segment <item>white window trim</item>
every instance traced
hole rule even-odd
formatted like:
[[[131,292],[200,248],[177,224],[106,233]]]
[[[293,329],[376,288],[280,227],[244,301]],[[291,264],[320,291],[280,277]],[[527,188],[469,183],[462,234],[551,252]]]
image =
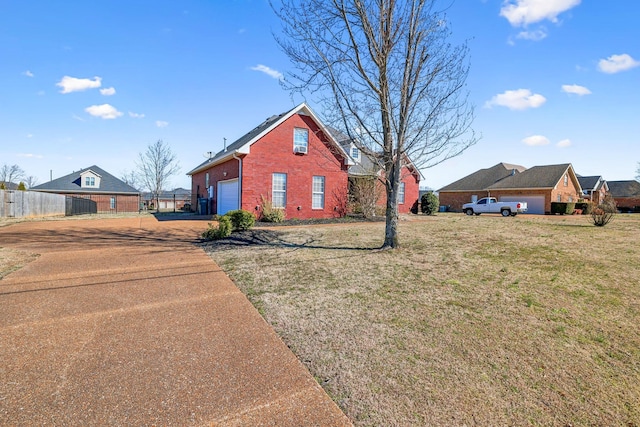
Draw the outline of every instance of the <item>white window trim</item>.
[[[294,152],[296,151],[296,147],[303,147],[305,152],[308,152],[309,140],[309,130],[305,128],[303,128],[295,127],[293,133],[293,146]],[[299,142],[296,138],[297,133],[301,131],[305,131],[304,132],[306,135],[306,141],[301,141]]]
[[[405,196],[406,187],[404,182],[400,182],[398,188],[398,203],[400,204],[404,204],[405,202],[406,194]]]
[[[274,208],[282,209],[286,208],[287,200],[287,173],[276,173],[278,172],[272,174],[272,204]],[[274,185],[276,176],[284,176],[284,190],[279,190],[281,189],[276,190]],[[283,194],[283,206],[277,206],[275,202],[275,193]]]
[[[323,176],[312,176],[312,210],[324,210],[325,204],[325,188],[326,178]],[[320,178],[322,183],[322,191],[315,191],[315,183],[317,178]],[[315,196],[321,195],[321,206],[314,206],[315,200]]]

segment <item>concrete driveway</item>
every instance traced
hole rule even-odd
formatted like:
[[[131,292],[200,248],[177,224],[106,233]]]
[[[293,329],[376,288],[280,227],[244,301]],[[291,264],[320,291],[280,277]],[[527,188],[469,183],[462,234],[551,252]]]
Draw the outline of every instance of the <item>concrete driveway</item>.
[[[193,244],[208,222],[199,220],[159,221],[149,215],[136,218],[26,222],[0,228],[0,246],[39,254],[38,258],[0,280],[0,425],[204,425],[343,426],[351,423],[231,281],[203,251]]]

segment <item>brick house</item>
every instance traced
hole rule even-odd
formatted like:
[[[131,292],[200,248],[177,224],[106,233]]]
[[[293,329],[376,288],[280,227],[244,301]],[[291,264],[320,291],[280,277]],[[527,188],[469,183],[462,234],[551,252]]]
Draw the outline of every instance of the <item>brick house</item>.
[[[469,181],[473,182],[473,174],[439,190],[440,202],[443,206],[447,201],[451,210],[461,211],[462,204],[487,196],[496,197],[500,201],[522,201],[528,203],[528,213],[533,214],[551,213],[551,202],[576,202],[583,197],[581,187],[572,165],[568,164],[537,166],[527,169],[520,166],[502,163],[489,169],[479,171],[474,174],[482,173],[474,178],[485,185],[478,185],[475,191],[468,189],[464,191],[451,191],[455,184],[472,177]],[[484,182],[479,177],[487,178]],[[465,202],[464,197],[470,196]],[[486,185],[492,179],[493,183]]]
[[[578,176],[578,180],[582,189],[583,198],[597,205],[602,204],[609,191],[608,183],[600,176]]]
[[[510,176],[523,172],[526,168],[519,165],[504,163],[500,163],[490,168],[481,169],[450,184],[438,190],[440,206],[445,206],[451,211],[458,212],[462,212],[462,205],[481,198],[489,196],[488,187]]]
[[[348,171],[351,159],[308,106],[303,103],[285,113],[273,116],[186,174],[192,177],[192,205],[201,214],[221,214],[239,208],[253,212],[259,218],[263,198],[271,201],[274,207],[284,209],[287,218],[328,218],[345,215],[347,201]]]
[[[377,154],[363,145],[358,141],[333,128],[328,127],[329,130],[344,150],[351,157],[352,163],[349,167],[349,188],[351,189],[358,179],[376,179],[376,193],[378,197],[376,204],[382,211],[386,206],[386,193],[383,182],[384,172]],[[412,209],[417,209],[417,204],[419,197],[419,186],[421,174],[412,162],[407,158],[405,164],[401,170],[400,183],[398,194],[398,213],[410,213]]]
[[[610,193],[616,203],[617,208],[622,212],[640,212],[640,182],[633,180],[625,180],[623,181],[607,181]]]
[[[89,167],[31,188],[32,191],[60,194],[72,197],[88,199],[96,202],[98,213],[111,213],[138,212],[140,208],[140,192],[97,166]]]

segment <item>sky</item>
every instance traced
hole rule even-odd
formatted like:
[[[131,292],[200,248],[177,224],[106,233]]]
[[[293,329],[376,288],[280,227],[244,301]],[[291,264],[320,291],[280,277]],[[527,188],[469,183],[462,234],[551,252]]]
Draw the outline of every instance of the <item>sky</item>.
[[[281,113],[304,101],[322,118],[323,112],[314,108],[313,99],[291,94],[281,86],[280,79],[294,69],[273,38],[282,28],[267,0],[155,0],[67,1],[0,0],[0,164],[18,165],[41,184],[95,164],[118,178],[133,170],[139,154],[159,138],[169,145],[179,162],[182,173],[171,178],[171,187],[191,188],[187,172],[205,160],[205,152],[222,150],[225,139],[231,143],[272,115]],[[476,144],[457,157],[422,171],[421,187],[440,188],[475,171],[503,162],[526,166],[571,163],[580,176],[600,175],[609,181],[634,179],[640,160],[640,10],[638,0],[456,0],[446,10],[454,44],[467,42],[470,49],[469,100],[475,108],[474,130],[480,138]]]

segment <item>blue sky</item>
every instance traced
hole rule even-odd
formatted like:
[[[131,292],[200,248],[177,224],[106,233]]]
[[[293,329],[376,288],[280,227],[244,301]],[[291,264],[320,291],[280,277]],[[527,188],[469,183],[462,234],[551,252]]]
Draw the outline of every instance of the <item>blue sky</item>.
[[[179,160],[183,172],[172,179],[172,186],[191,187],[186,172],[203,162],[205,152],[221,150],[224,137],[230,143],[273,114],[282,113],[306,99],[283,90],[278,79],[292,68],[271,35],[280,31],[280,24],[265,0],[99,1],[64,1],[0,0],[0,164],[17,164],[41,183],[94,164],[117,176],[133,168],[139,152],[160,138],[169,144]],[[462,155],[425,171],[423,185],[437,189],[476,170],[504,162],[530,166],[571,162],[579,175],[602,175],[607,180],[633,179],[640,159],[640,44],[640,3],[636,0],[597,1],[577,0],[457,0],[447,11],[455,42],[469,39],[471,70],[467,83],[476,112],[473,128],[482,138]],[[305,100],[314,108],[312,97]]]

